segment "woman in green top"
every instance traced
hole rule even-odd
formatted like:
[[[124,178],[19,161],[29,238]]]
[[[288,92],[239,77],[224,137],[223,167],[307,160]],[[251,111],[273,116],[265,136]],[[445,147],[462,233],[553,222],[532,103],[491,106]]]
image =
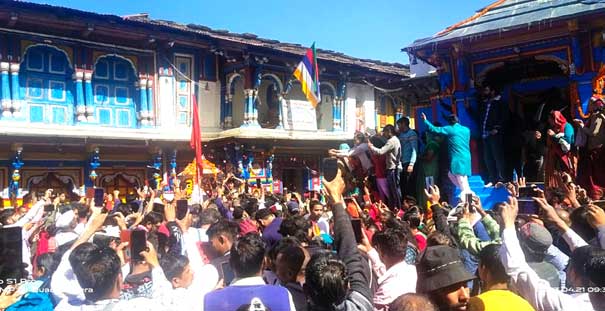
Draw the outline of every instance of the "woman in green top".
[[[443,142],[443,137],[429,132],[425,131],[422,136],[423,143],[425,144],[425,148],[419,158],[420,167],[416,185],[417,190],[416,193],[420,194],[420,198],[419,202],[426,202],[428,199],[424,193],[424,190],[430,185],[438,185],[439,167],[439,153],[440,143]]]

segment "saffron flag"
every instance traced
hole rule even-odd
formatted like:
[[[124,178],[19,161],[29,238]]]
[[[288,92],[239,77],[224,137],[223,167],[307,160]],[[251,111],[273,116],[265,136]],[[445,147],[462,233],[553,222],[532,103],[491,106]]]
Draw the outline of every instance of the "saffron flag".
[[[307,49],[306,53],[302,60],[298,65],[293,74],[300,82],[302,87],[303,92],[310,103],[315,108],[321,100],[319,84],[319,74],[316,56],[315,43],[310,47],[312,48]]]
[[[195,95],[192,95],[192,128],[190,142],[190,147],[195,151],[196,173],[196,182],[200,183],[199,182],[199,176],[201,172],[203,172],[202,148],[201,137],[201,130],[200,126],[198,108],[197,101]]]

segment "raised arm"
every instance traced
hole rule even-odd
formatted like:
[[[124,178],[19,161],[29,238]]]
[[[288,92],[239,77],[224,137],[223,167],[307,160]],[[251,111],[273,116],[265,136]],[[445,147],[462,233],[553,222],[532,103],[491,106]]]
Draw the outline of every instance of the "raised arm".
[[[370,289],[370,270],[366,260],[363,259],[358,249],[350,219],[350,217],[346,211],[346,208],[342,194],[345,188],[340,169],[339,168],[336,178],[330,182],[324,181],[324,185],[332,202],[332,208],[334,216],[334,230],[335,236],[334,241],[339,257],[345,264],[347,268],[351,291],[356,292],[364,296],[368,301],[372,301],[372,295]]]

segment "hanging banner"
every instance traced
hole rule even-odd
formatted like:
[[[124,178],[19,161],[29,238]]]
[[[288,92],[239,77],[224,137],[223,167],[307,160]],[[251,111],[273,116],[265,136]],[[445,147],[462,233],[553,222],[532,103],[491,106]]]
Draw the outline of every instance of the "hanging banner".
[[[309,131],[317,131],[317,118],[316,111],[308,101],[298,100],[285,100],[283,109],[284,115],[284,127],[286,130]]]

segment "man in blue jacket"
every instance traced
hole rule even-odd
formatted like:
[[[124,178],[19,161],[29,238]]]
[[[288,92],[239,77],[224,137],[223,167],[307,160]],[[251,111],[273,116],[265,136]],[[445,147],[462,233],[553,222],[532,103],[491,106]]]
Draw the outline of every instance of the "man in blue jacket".
[[[465,194],[472,193],[469,185],[468,178],[471,174],[471,157],[469,145],[470,145],[470,130],[466,127],[460,125],[458,119],[454,114],[447,117],[449,125],[441,127],[437,127],[427,120],[426,116],[423,112],[421,117],[425,124],[428,131],[446,136],[448,139],[448,150],[450,161],[450,169],[448,176],[454,185],[460,189],[460,197],[464,202],[465,198]]]

